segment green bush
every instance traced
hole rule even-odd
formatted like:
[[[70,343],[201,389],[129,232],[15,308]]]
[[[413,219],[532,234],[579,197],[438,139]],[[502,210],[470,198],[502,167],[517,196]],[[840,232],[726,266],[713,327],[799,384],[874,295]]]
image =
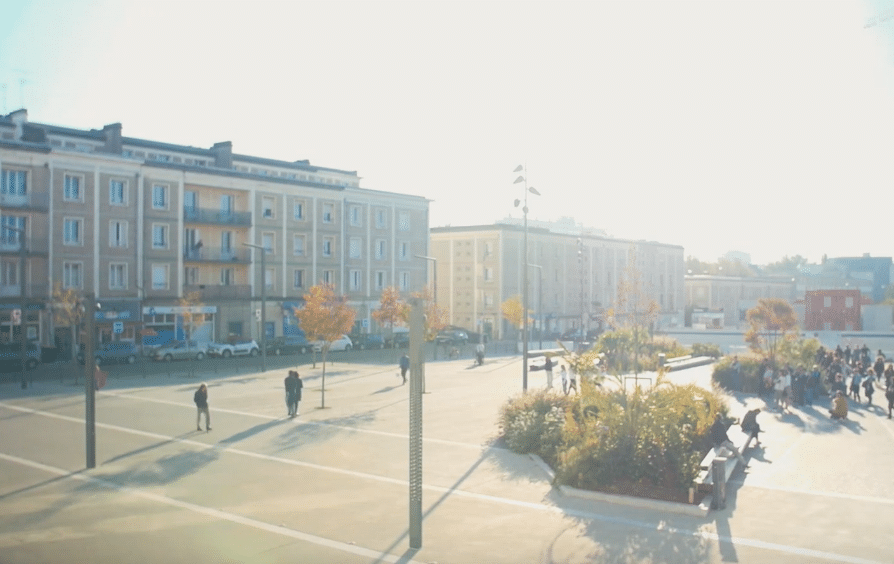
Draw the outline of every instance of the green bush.
[[[730,356],[726,356],[715,363],[712,375],[712,380],[714,384],[726,390],[737,391],[741,391],[747,393],[759,393],[763,375],[762,367],[763,363],[761,359],[753,357],[739,357],[740,369],[740,390],[734,384],[734,375],[732,367],[734,357]]]
[[[692,356],[705,356],[713,358],[719,358],[723,355],[719,346],[715,344],[708,344],[696,343],[692,345]]]
[[[562,440],[562,430],[565,420],[565,414],[573,401],[572,397],[558,394],[549,390],[537,390],[510,399],[503,405],[500,415],[500,428],[509,448],[518,453],[533,453],[538,455],[549,463],[554,461]]]

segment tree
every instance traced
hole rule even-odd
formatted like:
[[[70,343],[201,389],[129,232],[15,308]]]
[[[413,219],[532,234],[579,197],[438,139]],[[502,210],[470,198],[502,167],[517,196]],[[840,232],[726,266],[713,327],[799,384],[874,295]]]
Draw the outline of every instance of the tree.
[[[807,259],[799,255],[793,257],[785,256],[778,262],[767,264],[764,268],[764,273],[768,275],[787,276],[797,276],[801,275],[802,271],[807,264]]]
[[[401,297],[398,289],[393,286],[389,286],[384,289],[381,296],[379,309],[372,312],[371,315],[380,325],[387,325],[389,332],[389,336],[393,336],[393,329],[395,325],[399,326],[406,323],[408,315],[408,305]],[[392,346],[395,344],[392,338]]]
[[[71,360],[76,359],[77,351],[79,349],[78,328],[81,323],[83,315],[82,308],[82,295],[72,288],[63,289],[61,285],[57,283],[54,288],[52,298],[52,307],[54,326],[58,327],[69,326],[71,331],[71,340],[72,344],[71,353]]]
[[[617,331],[627,329],[632,331],[632,339],[630,346],[633,354],[635,375],[639,375],[639,356],[640,348],[646,340],[646,332],[651,332],[651,328],[661,308],[644,285],[642,272],[637,265],[638,257],[635,248],[631,247],[628,253],[628,260],[624,271],[619,278],[617,298],[615,305],[608,313],[611,326]],[[626,349],[625,340],[620,340],[619,345]],[[618,352],[625,353],[624,349]]]
[[[308,293],[304,295],[305,302],[303,308],[295,308],[295,314],[309,339],[313,341],[322,341],[322,391],[321,408],[325,408],[325,387],[326,361],[331,343],[352,329],[356,315],[356,311],[348,305],[346,295],[336,295],[332,284],[317,284],[309,289]]]
[[[524,321],[524,310],[520,295],[515,295],[505,300],[501,305],[501,312],[508,323],[517,329],[521,329]],[[530,317],[530,311],[528,313]]]
[[[797,338],[797,318],[792,307],[786,300],[778,298],[760,298],[756,307],[747,312],[746,317],[749,327],[745,334],[744,339],[751,349],[767,358],[774,364],[780,345],[780,341],[793,340]]]
[[[446,308],[441,307],[436,304],[433,298],[431,291],[427,285],[422,291],[412,294],[413,297],[423,300],[425,316],[425,340],[430,341],[434,340],[438,333],[446,326],[448,317]],[[407,314],[409,314],[409,309],[407,309]]]

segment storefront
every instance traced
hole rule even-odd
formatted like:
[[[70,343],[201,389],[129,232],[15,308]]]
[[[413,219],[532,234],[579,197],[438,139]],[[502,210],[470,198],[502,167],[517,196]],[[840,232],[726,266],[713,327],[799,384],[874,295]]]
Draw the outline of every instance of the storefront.
[[[215,339],[215,318],[217,314],[217,306],[150,306],[142,308],[143,328],[145,337],[144,344],[162,344],[173,339],[180,340],[189,340],[199,342],[209,342]]]

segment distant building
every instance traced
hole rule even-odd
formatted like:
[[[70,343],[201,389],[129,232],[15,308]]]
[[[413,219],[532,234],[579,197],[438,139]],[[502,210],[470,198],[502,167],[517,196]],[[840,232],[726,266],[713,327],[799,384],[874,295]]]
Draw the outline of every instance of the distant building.
[[[867,253],[860,257],[841,257],[825,259],[824,272],[837,271],[849,287],[861,290],[864,296],[870,297],[873,303],[881,303],[885,298],[885,292],[891,281],[892,257],[872,257]]]
[[[687,307],[706,312],[723,312],[722,321],[715,319],[710,325],[716,328],[743,325],[748,310],[756,306],[760,298],[781,298],[793,304],[796,298],[795,281],[788,277],[738,277],[707,275],[686,275],[685,284],[687,300]]]
[[[601,329],[606,325],[605,312],[617,303],[619,282],[623,277],[630,257],[635,256],[644,292],[665,314],[682,311],[684,305],[683,280],[685,269],[683,248],[677,245],[617,239],[564,229],[559,231],[529,226],[528,243],[529,308],[533,314],[533,327],[552,333],[560,333],[573,329]],[[479,327],[493,335],[513,334],[514,330],[503,320],[501,305],[507,299],[522,294],[524,270],[523,246],[524,230],[520,225],[499,223],[492,225],[431,228],[431,256],[437,260],[437,303],[448,310],[450,323],[471,329]]]
[[[837,331],[857,331],[862,330],[861,319],[861,295],[859,290],[853,289],[851,290],[831,290],[809,291],[805,293],[805,330],[810,331],[832,330]]]

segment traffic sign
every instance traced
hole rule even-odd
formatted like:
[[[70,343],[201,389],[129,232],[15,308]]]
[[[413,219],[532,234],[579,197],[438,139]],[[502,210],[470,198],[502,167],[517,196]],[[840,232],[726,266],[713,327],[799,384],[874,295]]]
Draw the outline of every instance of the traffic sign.
[[[120,334],[124,332],[124,323],[119,321],[113,323],[113,332],[117,334]]]

